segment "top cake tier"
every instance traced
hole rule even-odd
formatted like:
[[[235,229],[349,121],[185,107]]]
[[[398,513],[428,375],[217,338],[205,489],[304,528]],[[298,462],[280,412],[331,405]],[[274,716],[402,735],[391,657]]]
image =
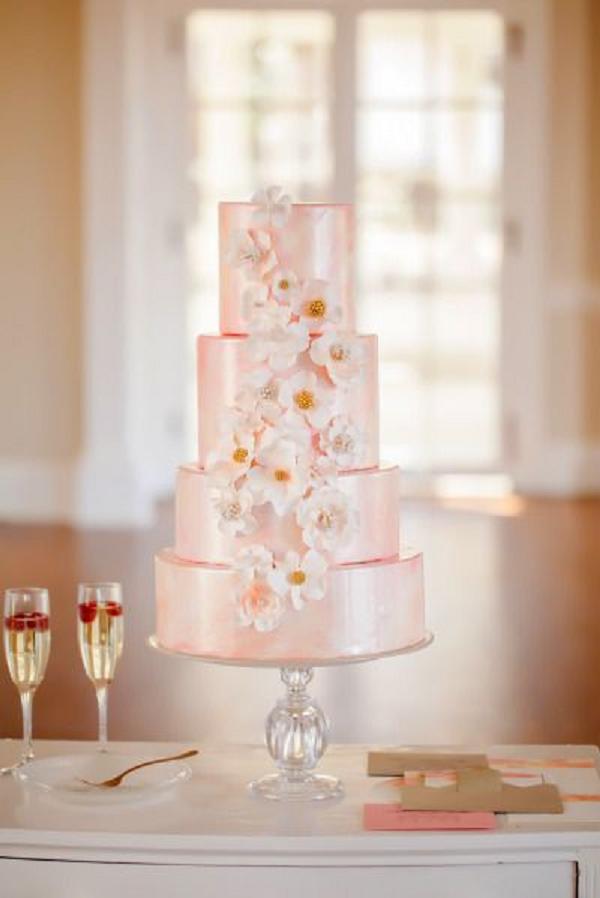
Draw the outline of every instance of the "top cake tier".
[[[353,275],[353,245],[354,235],[353,206],[344,204],[292,204],[285,223],[276,227],[255,203],[221,203],[219,207],[220,307],[220,329],[223,334],[247,334],[248,328],[243,313],[243,295],[248,286],[247,270],[244,261],[244,252],[264,253],[264,277],[280,278],[283,287],[296,280],[302,284],[307,303],[325,298],[328,303],[339,308],[339,324],[343,329],[354,330]],[[321,323],[316,316],[310,326],[311,333],[321,333]]]

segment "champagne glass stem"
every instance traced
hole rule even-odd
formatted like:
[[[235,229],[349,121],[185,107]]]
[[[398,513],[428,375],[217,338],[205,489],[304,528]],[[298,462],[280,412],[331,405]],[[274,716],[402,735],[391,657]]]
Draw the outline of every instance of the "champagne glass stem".
[[[108,696],[108,687],[104,685],[96,688],[96,694],[98,706],[98,750],[105,753],[108,749],[107,722]]]
[[[34,689],[27,689],[20,692],[20,696],[22,709],[23,731],[22,762],[30,761],[34,756],[32,737],[32,709]]]

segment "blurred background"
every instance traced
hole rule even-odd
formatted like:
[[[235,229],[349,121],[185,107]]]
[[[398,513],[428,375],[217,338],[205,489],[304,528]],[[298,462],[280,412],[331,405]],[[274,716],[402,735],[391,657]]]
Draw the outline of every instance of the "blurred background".
[[[280,183],[297,199],[356,203],[357,306],[360,328],[380,337],[382,456],[402,466],[404,539],[426,551],[429,618],[438,643],[420,656],[324,673],[319,678],[323,702],[333,705],[339,739],[597,741],[600,705],[593,692],[600,619],[600,349],[600,7],[592,0],[455,0],[280,2],[195,3],[190,0],[0,0],[0,582],[1,587],[35,581],[52,588],[55,646],[36,718],[42,736],[92,736],[95,707],[74,646],[74,596],[77,579],[119,579],[126,587],[128,644],[115,692],[114,736],[133,737],[259,739],[263,713],[278,689],[275,674],[210,668],[155,656],[143,644],[153,625],[152,554],[172,539],[172,495],[176,465],[195,456],[194,337],[218,329],[217,202],[245,199],[260,185]],[[0,736],[18,731],[17,695],[2,676]],[[147,709],[149,690],[163,710],[158,718]]]

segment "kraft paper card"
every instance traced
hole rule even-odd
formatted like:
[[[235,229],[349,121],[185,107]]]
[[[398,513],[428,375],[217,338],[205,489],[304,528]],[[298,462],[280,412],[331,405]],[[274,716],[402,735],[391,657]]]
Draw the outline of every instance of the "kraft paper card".
[[[368,756],[368,776],[398,776],[410,771],[459,770],[463,768],[482,767],[488,767],[488,761],[485,754],[475,753],[425,752],[410,750],[388,750],[384,751],[369,751]]]
[[[563,812],[563,805],[557,786],[548,783],[518,786],[503,782],[501,773],[488,767],[457,770],[454,784],[445,786],[403,785],[401,789],[401,807],[406,810],[439,811],[485,811],[503,813],[555,814]]]
[[[394,804],[366,804],[363,809],[363,826],[366,831],[413,831],[458,830],[487,830],[494,829],[496,825],[494,813],[475,813],[435,811],[431,812],[410,811],[405,810]]]

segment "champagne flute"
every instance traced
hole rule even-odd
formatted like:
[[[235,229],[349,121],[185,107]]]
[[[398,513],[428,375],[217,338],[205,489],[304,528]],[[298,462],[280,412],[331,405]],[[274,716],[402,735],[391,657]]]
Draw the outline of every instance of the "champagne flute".
[[[32,706],[34,693],[44,678],[50,650],[49,594],[47,589],[34,587],[7,589],[5,593],[4,622],[3,621],[5,654],[10,676],[19,691],[22,709],[23,729],[23,741],[21,761],[13,767],[1,769],[4,773],[34,758],[32,739]]]
[[[123,645],[123,622],[122,589],[120,583],[80,583],[78,589],[78,642],[86,674],[95,686],[98,706],[98,751],[107,751],[107,717],[108,687],[113,681],[116,665],[122,653]]]

